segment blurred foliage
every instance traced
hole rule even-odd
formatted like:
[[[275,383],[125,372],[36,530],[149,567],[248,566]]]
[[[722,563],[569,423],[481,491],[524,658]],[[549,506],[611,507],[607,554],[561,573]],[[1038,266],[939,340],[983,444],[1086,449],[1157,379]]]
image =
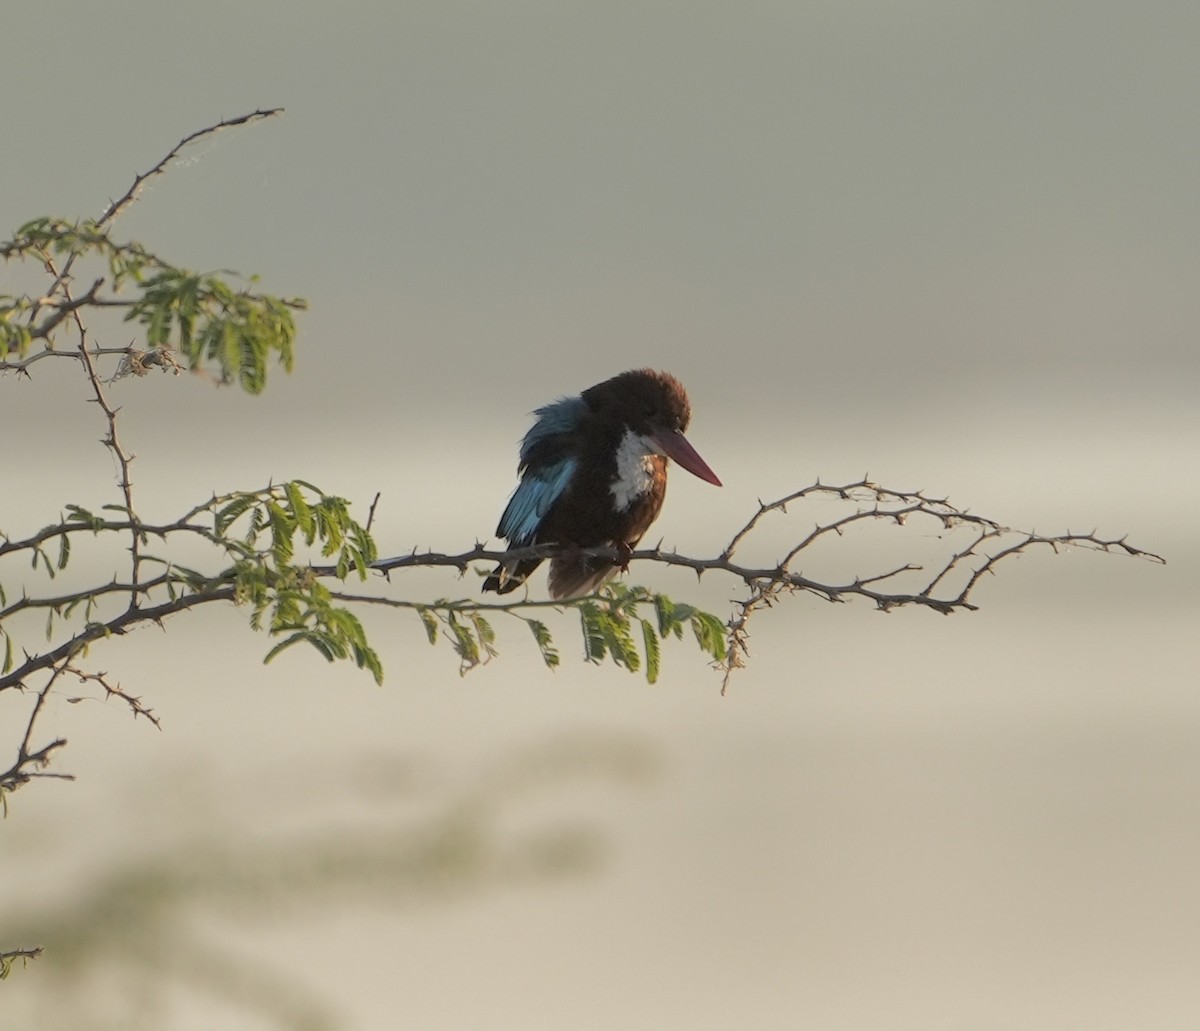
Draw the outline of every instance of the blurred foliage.
[[[458,788],[433,789],[445,776],[425,777],[392,754],[322,768],[322,797],[307,831],[272,831],[246,812],[242,793],[211,783],[163,782],[130,789],[146,819],[179,823],[162,845],[92,859],[69,892],[58,890],[0,913],[7,936],[37,935],[51,956],[6,990],[5,1011],[44,1031],[163,1030],[180,1011],[233,1012],[285,1031],[317,1031],[341,1026],[335,1007],[321,991],[321,956],[300,970],[272,960],[255,947],[256,939],[335,912],[399,913],[412,906],[445,905],[481,893],[515,889],[596,872],[605,850],[597,827],[546,813],[546,804],[594,783],[638,785],[654,773],[657,761],[648,747],[629,737],[590,735],[557,738],[516,752]],[[421,972],[397,965],[397,999],[403,999],[403,980]],[[179,804],[199,791],[206,805]]]

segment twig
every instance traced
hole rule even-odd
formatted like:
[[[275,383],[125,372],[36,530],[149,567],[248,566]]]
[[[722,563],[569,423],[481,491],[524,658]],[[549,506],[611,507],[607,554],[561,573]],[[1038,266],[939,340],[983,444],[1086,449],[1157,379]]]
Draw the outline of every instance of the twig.
[[[48,694],[67,666],[63,663],[55,665],[45,683],[37,693],[36,699],[27,721],[23,737],[18,747],[16,760],[8,770],[0,773],[0,792],[11,792],[36,777],[73,780],[72,775],[40,772],[33,768],[46,766],[52,753],[66,745],[66,739],[57,739],[38,749],[30,751],[30,743],[35,727]]]
[[[140,697],[133,696],[124,691],[119,684],[114,684],[108,680],[108,676],[106,672],[89,673],[69,665],[63,667],[65,671],[75,675],[81,683],[94,682],[104,689],[106,698],[116,697],[127,704],[135,718],[141,715],[161,731],[161,724],[157,716],[143,704]],[[85,699],[73,697],[67,700],[72,703],[77,703]]]
[[[124,209],[135,201],[146,181],[156,176],[163,174],[174,159],[190,144],[206,136],[212,135],[226,129],[250,123],[282,114],[285,109],[281,107],[272,109],[259,109],[244,115],[229,119],[224,119],[183,137],[172,149],[149,170],[136,176],[132,184],[123,196],[108,205],[97,223],[102,226],[113,221],[122,213]]]
[[[370,506],[367,519],[364,528],[369,534],[376,514],[376,509],[381,497],[381,492],[376,492]]]
[[[0,980],[4,979],[15,962],[19,960],[25,965],[31,960],[39,958],[43,953],[43,948],[39,946],[31,948],[19,948],[0,952]]]
[[[283,108],[259,109],[244,115],[229,119],[224,119],[185,136],[162,158],[146,172],[136,175],[130,187],[119,199],[110,202],[96,223],[99,228],[111,224],[129,206],[135,202],[146,181],[164,173],[177,156],[190,144],[206,136],[212,135],[228,128],[247,124],[283,113]],[[79,251],[68,256],[61,270],[53,274],[55,279],[44,297],[51,298],[60,293],[67,282]],[[42,305],[38,303],[30,313],[30,320],[34,318]],[[27,360],[20,365],[26,366],[31,363]]]

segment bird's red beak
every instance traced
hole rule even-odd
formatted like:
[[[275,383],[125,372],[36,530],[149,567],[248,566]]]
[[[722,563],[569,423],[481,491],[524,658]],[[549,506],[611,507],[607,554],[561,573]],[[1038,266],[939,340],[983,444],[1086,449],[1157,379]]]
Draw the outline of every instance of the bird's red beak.
[[[680,431],[664,431],[654,434],[651,438],[664,454],[673,460],[690,473],[716,486],[722,485],[720,480]]]

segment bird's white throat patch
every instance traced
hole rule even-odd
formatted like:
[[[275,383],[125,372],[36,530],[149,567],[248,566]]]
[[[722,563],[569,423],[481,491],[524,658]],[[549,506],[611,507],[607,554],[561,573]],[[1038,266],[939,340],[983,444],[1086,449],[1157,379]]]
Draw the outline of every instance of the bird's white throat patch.
[[[610,487],[617,511],[624,511],[652,487],[654,466],[652,456],[657,453],[652,443],[646,438],[627,428],[616,453],[616,475]]]

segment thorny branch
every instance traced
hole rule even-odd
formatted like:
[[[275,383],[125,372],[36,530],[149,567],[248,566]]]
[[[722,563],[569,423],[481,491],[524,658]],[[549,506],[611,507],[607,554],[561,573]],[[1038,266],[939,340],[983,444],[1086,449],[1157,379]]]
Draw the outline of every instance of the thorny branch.
[[[28,719],[23,737],[18,747],[16,759],[9,769],[0,774],[0,804],[6,811],[5,794],[37,777],[44,777],[71,780],[71,775],[44,772],[52,753],[65,746],[67,740],[59,738],[31,752],[30,745],[35,725],[49,692],[66,667],[66,662],[56,665],[44,685],[36,694],[36,700]]]
[[[99,638],[122,634],[130,628],[209,601],[232,598],[235,590],[227,584],[191,585],[185,596],[178,593],[177,583],[187,578],[168,575],[142,580],[143,545],[156,528],[143,526],[136,515],[131,468],[134,457],[122,444],[118,431],[118,407],[109,402],[96,362],[105,355],[120,355],[133,372],[152,364],[179,369],[174,358],[157,347],[148,354],[133,347],[112,348],[89,344],[89,333],[81,313],[89,309],[132,308],[135,302],[100,294],[106,277],[97,277],[85,292],[75,295],[72,288],[72,270],[84,249],[70,249],[60,268],[51,247],[25,244],[24,252],[38,259],[52,281],[48,289],[25,306],[9,305],[6,315],[24,310],[25,342],[43,341],[43,349],[19,361],[0,360],[0,370],[29,375],[28,368],[42,358],[56,355],[76,358],[84,368],[93,400],[102,411],[107,429],[101,441],[115,459],[125,520],[73,525],[65,521],[23,541],[12,542],[0,533],[0,555],[32,551],[35,570],[40,557],[51,578],[55,569],[42,550],[43,543],[57,538],[62,548],[59,569],[66,565],[70,535],[78,532],[123,531],[128,533],[130,562],[128,582],[99,585],[94,590],[38,599],[23,590],[21,600],[7,605],[0,585],[0,638],[4,640],[6,657],[0,690],[11,687],[27,690],[27,679],[36,672],[48,671],[47,679],[36,693],[12,767],[0,774],[0,804],[8,792],[36,777],[70,777],[42,772],[53,754],[67,743],[59,738],[35,749],[30,744],[48,695],[65,672],[74,675],[80,683],[100,686],[106,698],[119,698],[137,715],[159,725],[153,713],[104,673],[85,672],[71,662]],[[23,664],[14,663],[12,628],[4,621],[28,609],[47,608],[52,617],[86,600],[86,612],[115,590],[126,593],[126,609],[101,621],[90,620],[55,645],[33,655],[26,650]],[[162,174],[190,143],[232,127],[251,123],[282,113],[278,107],[223,120],[186,135],[148,171],[138,174],[124,195],[110,203],[97,221],[84,231],[99,246],[112,247],[100,233],[136,200],[146,181]],[[157,528],[161,539],[168,533],[198,533],[215,542],[219,536],[188,521],[205,508],[199,505],[170,527]],[[57,329],[69,320],[77,333],[77,346],[71,351],[56,350],[51,342]],[[22,254],[20,245],[5,245],[4,257]],[[135,244],[126,248],[135,258],[145,253]],[[166,602],[153,596],[162,587],[169,593]],[[113,266],[115,285],[122,274]]]
[[[19,961],[23,964],[27,964],[29,960],[35,959],[41,956],[44,950],[41,946],[30,948],[19,948],[0,952],[0,980],[5,979],[15,963]]]
[[[158,725],[156,716],[104,672],[89,672],[79,665],[91,645],[209,603],[231,602],[251,609],[251,624],[283,639],[268,656],[300,640],[330,658],[349,658],[381,677],[381,667],[351,609],[374,606],[416,611],[433,641],[439,619],[468,669],[496,653],[487,614],[511,615],[529,625],[549,666],[558,661],[547,630],[533,612],[575,609],[611,640],[585,640],[586,658],[609,654],[628,669],[635,668],[630,624],[645,628],[647,675],[658,646],[651,623],[637,614],[638,605],[653,606],[677,634],[685,609],[724,681],[746,661],[750,620],[786,594],[807,593],[831,603],[861,598],[883,611],[909,605],[944,613],[977,608],[972,594],[982,577],[1006,559],[1031,549],[1077,546],[1163,561],[1121,540],[1081,532],[1050,536],[1014,530],[921,492],[893,491],[863,479],[837,487],[816,483],[759,507],[713,557],[688,556],[658,547],[625,554],[610,548],[587,549],[593,555],[722,575],[736,585],[727,620],[642,589],[626,589],[567,604],[527,595],[513,601],[480,601],[473,584],[466,597],[426,601],[395,593],[392,576],[405,570],[447,568],[464,575],[499,562],[551,556],[566,549],[547,546],[504,552],[478,544],[462,553],[415,552],[379,559],[370,533],[380,496],[374,497],[364,526],[350,518],[347,503],[299,481],[218,496],[197,504],[172,521],[145,521],[136,510],[131,453],[118,434],[119,407],[109,401],[101,365],[119,356],[122,370],[140,372],[153,365],[178,368],[173,349],[196,341],[207,317],[226,379],[260,390],[266,353],[290,363],[291,327],[287,310],[303,303],[232,290],[217,277],[193,276],[161,262],[139,245],[114,243],[106,230],[136,199],[146,181],[163,173],[189,144],[212,133],[278,115],[273,108],[225,120],[184,137],[91,224],[43,220],[0,251],[0,255],[38,261],[52,285],[38,298],[6,298],[5,317],[20,314],[25,333],[8,335],[0,370],[24,374],[42,356],[70,356],[79,362],[105,426],[102,442],[115,459],[120,502],[98,516],[74,505],[60,521],[16,540],[0,534],[0,560],[24,556],[41,578],[10,599],[0,582],[0,644],[5,651],[0,690],[33,695],[14,763],[0,775],[0,797],[43,772],[65,739],[34,746],[36,724],[51,693],[61,690],[66,676]],[[820,577],[810,571],[819,550],[861,526],[932,526],[944,546],[942,556],[923,565],[904,558],[866,575]],[[91,587],[51,591],[44,584],[68,564],[73,545],[116,534],[127,543],[128,567]],[[764,565],[741,557],[771,517],[811,510],[803,503],[820,499],[844,507],[796,534],[784,523],[788,536],[775,561]],[[150,349],[102,346],[84,320],[84,312],[118,307],[144,324]],[[81,293],[72,288],[75,260],[88,249],[108,264],[108,272]],[[46,645],[17,655],[14,636],[21,622],[37,614],[46,617]],[[214,557],[204,571],[181,567],[171,546],[185,541],[211,544]],[[111,295],[123,280],[137,282],[143,296],[131,302]],[[374,583],[355,593],[340,585],[354,571]],[[69,328],[76,339],[70,349],[55,350],[51,337]],[[249,353],[257,363],[248,373],[235,364]],[[203,313],[195,304],[198,291],[212,303]],[[0,564],[1,582],[13,566]],[[43,347],[26,358],[33,340]]]
[[[744,666],[748,650],[748,624],[754,612],[773,605],[783,594],[806,592],[833,604],[859,596],[884,612],[904,606],[923,607],[944,614],[978,609],[971,596],[979,581],[1003,561],[1030,550],[1046,548],[1056,552],[1073,546],[1162,562],[1162,557],[1129,544],[1125,538],[1104,538],[1092,533],[1041,534],[1007,528],[995,521],[958,508],[945,499],[881,487],[864,478],[838,487],[816,483],[759,507],[716,557],[699,558],[657,548],[634,551],[629,560],[655,562],[692,569],[699,577],[710,570],[726,574],[742,583],[745,595],[732,600],[733,610],[727,622],[728,652],[721,662],[723,694],[734,670]],[[857,576],[838,582],[825,582],[805,575],[797,565],[821,539],[843,535],[852,525],[883,521],[900,527],[917,520],[933,523],[945,536],[953,549],[930,568],[908,562],[869,576]],[[787,514],[788,506],[816,496],[831,497],[851,505],[851,511],[815,525],[772,566],[754,566],[735,561],[736,553],[769,514]],[[550,557],[562,549],[537,547],[498,553],[477,544],[474,550],[455,555],[424,552],[382,560],[372,567],[384,574],[413,567],[448,566],[465,573],[473,562],[515,562],[534,557]],[[484,603],[468,601],[455,604],[456,611],[508,611],[548,602]],[[395,599],[338,594],[344,601],[419,609],[420,605]],[[585,555],[621,558],[616,548],[583,549]]]
[[[1124,538],[1105,538],[1093,533],[1040,534],[1015,530],[922,493],[889,490],[865,479],[839,486],[816,483],[769,504],[761,504],[720,553],[710,557],[688,556],[659,547],[632,552],[631,562],[656,563],[723,575],[742,585],[725,625],[728,644],[719,663],[724,691],[733,672],[745,664],[752,615],[790,593],[808,593],[830,603],[861,597],[883,611],[911,605],[945,614],[978,608],[972,594],[982,577],[1008,558],[1039,547],[1055,551],[1074,546],[1162,562],[1162,558],[1129,544]],[[28,768],[41,764],[65,742],[57,741],[36,752],[28,748],[32,731],[48,692],[64,672],[102,687],[106,697],[120,698],[136,714],[158,722],[142,702],[99,674],[85,673],[72,660],[92,643],[212,602],[239,602],[239,590],[229,569],[204,576],[168,566],[167,571],[149,579],[113,580],[86,592],[90,604],[101,605],[106,597],[128,595],[130,601],[123,609],[76,629],[61,644],[31,655],[0,678],[0,690],[23,686],[37,671],[50,671],[50,678],[38,693],[15,765],[0,777],[0,788],[11,789],[28,781]],[[499,613],[530,621],[521,613],[541,609],[565,610],[575,605],[527,596],[511,602],[485,602],[473,596],[432,602],[391,593],[391,575],[407,570],[449,568],[463,575],[496,563],[556,555],[567,549],[544,546],[504,552],[479,545],[459,553],[415,552],[370,562],[368,569],[378,575],[383,592],[353,592],[334,586],[329,599],[348,606],[374,606],[464,616]],[[820,579],[802,572],[801,563],[821,540],[841,538],[856,524],[914,525],[913,533],[924,533],[918,522],[934,525],[945,546],[943,556],[928,567],[905,561],[878,572],[836,580]],[[152,524],[135,519],[57,524],[21,540],[0,542],[0,556],[40,550],[52,541],[83,533],[126,532],[144,542],[152,537],[167,543],[180,536],[200,537],[234,555],[267,558],[267,547],[257,550],[214,531],[210,520],[236,496],[228,494],[194,506],[177,522]],[[780,560],[768,565],[742,562],[739,553],[770,514],[785,515],[790,507],[822,496],[850,509],[813,525],[795,544],[784,546]],[[37,596],[27,593],[0,610],[0,622],[37,608],[59,613],[82,597],[77,593]],[[299,577],[340,583],[347,571],[336,566],[310,563],[296,566]],[[617,549],[595,548],[584,553],[617,559]],[[267,497],[283,489],[268,487],[260,492]]]
[[[726,618],[640,587],[608,586],[592,597],[564,603],[526,595],[511,601],[481,601],[474,583],[465,597],[428,601],[405,594],[392,579],[407,570],[440,568],[483,575],[491,565],[571,550],[547,546],[504,552],[480,544],[460,553],[415,552],[380,559],[371,532],[380,495],[374,495],[364,525],[351,518],[348,502],[300,480],[225,494],[195,504],[174,520],[146,520],[136,511],[132,453],[119,435],[119,409],[106,393],[113,380],[147,371],[218,366],[221,380],[256,394],[265,386],[268,357],[291,369],[295,328],[291,313],[304,303],[232,287],[221,274],[194,274],[161,260],[137,243],[118,243],[107,229],[190,143],[226,128],[273,117],[277,108],[222,121],[186,136],[91,223],[38,218],[0,246],[0,258],[34,261],[52,282],[40,296],[0,296],[0,369],[30,378],[33,363],[53,355],[76,359],[104,423],[102,443],[114,458],[119,503],[105,504],[98,515],[72,503],[58,521],[16,539],[0,532],[0,702],[19,713],[15,757],[0,773],[0,811],[6,812],[8,794],[38,778],[74,779],[48,769],[68,741],[38,732],[52,695],[70,703],[114,699],[158,727],[155,713],[107,673],[84,668],[91,646],[212,603],[232,603],[249,611],[249,624],[276,638],[265,661],[295,643],[306,643],[330,660],[346,658],[382,680],[382,665],[354,611],[379,606],[413,612],[431,643],[445,639],[460,656],[462,673],[499,655],[489,617],[496,614],[524,622],[549,668],[560,662],[549,628],[539,618],[548,608],[580,617],[586,661],[605,661],[658,678],[661,640],[690,631],[727,684],[747,659],[750,621],[786,594],[806,593],[830,603],[862,598],[882,611],[910,605],[942,613],[976,609],[973,594],[982,577],[1009,558],[1033,549],[1078,546],[1162,562],[1161,557],[1095,532],[1050,536],[1014,530],[921,492],[893,491],[863,479],[841,486],[814,484],[759,507],[712,558],[662,549],[587,548],[586,554],[630,562],[675,566],[726,577],[735,587]],[[812,572],[826,549],[860,528],[918,526],[941,544],[940,556],[920,564],[909,557],[878,564],[878,572],[823,577]],[[47,586],[70,564],[72,552],[97,539],[121,541],[125,554],[117,571],[65,589]],[[742,558],[771,516],[810,512],[816,501],[840,507],[797,534],[790,526],[771,564]],[[144,329],[146,348],[104,346],[83,315],[117,308]],[[73,286],[84,253],[105,266],[86,291]],[[0,978],[41,949],[0,950]],[[198,570],[179,564],[198,544],[211,549]],[[45,618],[44,643],[29,646],[28,623]],[[343,584],[354,573],[367,585],[354,592]],[[55,337],[70,333],[73,346],[56,350]],[[137,288],[132,301],[115,296],[125,284]]]
[[[136,199],[146,181],[165,172],[170,165],[188,145],[202,138],[216,134],[226,129],[246,125],[282,114],[284,108],[259,109],[244,115],[222,120],[185,136],[161,159],[149,170],[136,176],[132,184],[123,196],[110,204],[98,221],[102,225],[112,222]]]
[[[104,227],[112,224],[121,213],[135,202],[146,182],[156,176],[164,174],[172,163],[188,145],[202,138],[213,135],[225,129],[248,124],[284,113],[282,108],[260,109],[242,116],[222,120],[185,136],[162,158],[150,169],[135,176],[133,183],[119,199],[111,202],[97,221],[97,226]],[[54,298],[69,281],[69,276],[77,255],[71,254],[60,271],[54,272],[55,280],[45,296],[47,302]],[[30,322],[37,314],[40,306],[35,306],[30,313]],[[93,296],[101,284],[97,282],[92,289]]]

